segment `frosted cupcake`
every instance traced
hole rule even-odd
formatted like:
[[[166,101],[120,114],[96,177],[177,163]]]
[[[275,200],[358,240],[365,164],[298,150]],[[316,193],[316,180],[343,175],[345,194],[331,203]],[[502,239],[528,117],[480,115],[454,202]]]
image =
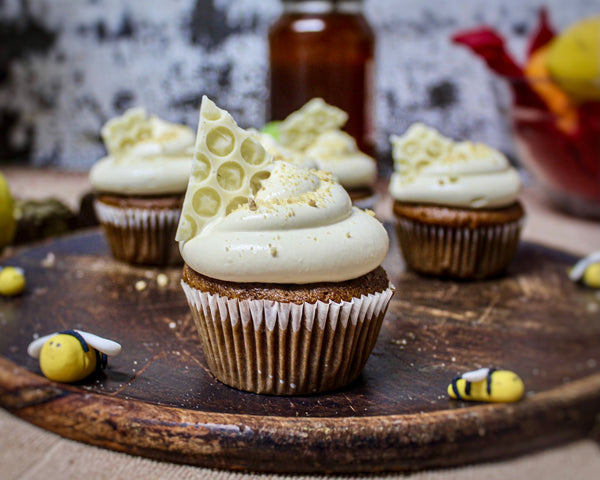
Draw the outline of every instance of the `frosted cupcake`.
[[[353,207],[346,191],[323,172],[310,171],[282,161],[276,161],[250,133],[239,128],[229,114],[204,97],[202,103],[193,166],[177,236],[185,263],[182,284],[196,324],[208,366],[217,379],[232,387],[258,393],[288,395],[316,393],[341,387],[356,378],[364,366],[377,338],[384,315],[393,292],[385,271],[380,266],[388,251],[388,236],[381,223],[365,212]]]
[[[266,130],[282,146],[298,155],[311,159],[318,169],[332,173],[334,177],[347,191],[355,204],[363,207],[372,206],[374,202],[374,192],[373,187],[377,177],[377,168],[375,160],[358,149],[355,138],[340,129],[347,123],[348,115],[339,108],[327,104],[320,97],[311,100],[299,110],[290,114],[284,121],[271,123]],[[276,156],[277,151],[274,145],[270,142],[265,144],[265,148]]]
[[[521,186],[519,174],[501,153],[483,144],[467,142],[455,142],[423,124],[417,123],[410,127],[404,135],[391,137],[395,171],[391,178],[389,190],[394,200],[393,211],[396,218],[396,230],[404,258],[412,269],[425,274],[467,279],[480,279],[499,275],[506,269],[517,250],[524,212],[518,197]]]
[[[89,177],[96,194],[95,205],[96,214],[103,228],[114,258],[133,264],[164,266],[181,263],[178,246],[174,238],[191,168],[191,160],[195,138],[193,130],[186,126],[166,122],[155,116],[148,117],[143,108],[129,110],[125,114],[106,123],[101,133],[109,154],[93,165]]]

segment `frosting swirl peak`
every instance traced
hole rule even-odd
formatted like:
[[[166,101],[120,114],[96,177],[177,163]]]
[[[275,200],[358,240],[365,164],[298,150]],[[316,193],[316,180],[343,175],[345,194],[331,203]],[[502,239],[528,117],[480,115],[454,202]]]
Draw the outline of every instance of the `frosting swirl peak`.
[[[94,164],[90,172],[90,181],[96,190],[111,193],[148,195],[178,193],[184,192],[190,172],[192,149],[194,142],[194,133],[192,129],[184,125],[167,122],[153,115],[148,117],[143,107],[128,110],[124,115],[108,121],[100,131],[109,154]]]
[[[207,168],[202,172],[219,172],[226,166],[229,181],[234,171],[236,181],[223,183],[223,177],[209,173],[191,176],[178,234],[181,252],[186,264],[201,274],[223,281],[298,284],[351,280],[367,273],[379,266],[387,254],[389,240],[383,225],[369,214],[352,206],[350,198],[342,186],[333,180],[329,173],[305,169],[284,161],[274,161],[255,138],[237,126],[229,115],[205,98],[202,107],[194,163],[199,162]],[[250,166],[242,146],[250,142],[253,153]],[[220,132],[219,143],[214,143],[210,133]],[[237,202],[234,207],[226,209],[220,205],[230,204],[230,197]],[[252,182],[258,174],[260,181]]]
[[[364,275],[381,264],[388,251],[388,236],[381,223],[365,212],[352,206],[350,198],[344,189],[323,172],[305,170],[283,161],[275,161],[269,178],[264,181],[252,204],[243,204],[238,209],[208,225],[202,233],[181,245],[182,256],[191,268],[210,277],[228,281],[301,284],[306,283],[344,281]]]
[[[464,208],[494,208],[503,207],[515,202],[521,186],[519,174],[510,164],[503,154],[487,145],[465,141],[456,142],[440,134],[433,128],[417,123],[410,127],[404,135],[391,137],[395,171],[390,180],[390,192],[393,198],[400,201],[418,203],[426,203]]]

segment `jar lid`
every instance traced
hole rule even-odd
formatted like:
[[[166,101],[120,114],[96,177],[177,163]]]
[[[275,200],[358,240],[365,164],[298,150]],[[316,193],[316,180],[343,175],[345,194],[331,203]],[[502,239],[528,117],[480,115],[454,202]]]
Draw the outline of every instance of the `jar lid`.
[[[285,11],[295,13],[325,13],[333,11],[354,13],[352,12],[359,12],[362,4],[364,0],[282,0]]]

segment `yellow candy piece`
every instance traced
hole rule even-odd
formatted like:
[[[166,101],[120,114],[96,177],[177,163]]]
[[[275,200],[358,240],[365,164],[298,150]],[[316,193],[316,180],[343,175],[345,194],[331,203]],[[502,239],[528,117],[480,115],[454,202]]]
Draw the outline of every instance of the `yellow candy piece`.
[[[523,382],[519,376],[513,372],[506,370],[498,370],[483,368],[463,375],[454,379],[447,389],[449,396],[454,399],[487,402],[515,402],[521,399],[524,393],[524,386]]]
[[[13,238],[16,227],[16,221],[14,217],[14,202],[7,182],[3,175],[0,172],[0,252],[6,246],[10,244]]]
[[[68,383],[79,381],[88,376],[95,370],[97,362],[96,350],[91,347],[85,352],[79,340],[74,336],[67,334],[57,334],[46,342],[42,347],[39,358],[40,366],[43,374],[51,380]]]
[[[198,131],[192,164],[192,170],[175,239],[179,242],[185,242],[197,235],[210,223],[227,215],[242,205],[249,203],[249,197],[253,196],[261,186],[261,181],[269,177],[273,161],[272,157],[251,133],[238,127],[231,115],[218,107],[204,95],[201,106]]]
[[[0,272],[0,295],[9,296],[14,296],[18,295],[24,291],[26,284],[24,273],[20,268],[10,267],[4,267]]]

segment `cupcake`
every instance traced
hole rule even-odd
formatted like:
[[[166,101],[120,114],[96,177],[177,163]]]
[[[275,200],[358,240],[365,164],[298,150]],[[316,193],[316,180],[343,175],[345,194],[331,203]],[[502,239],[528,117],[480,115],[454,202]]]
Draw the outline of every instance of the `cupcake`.
[[[115,258],[131,264],[165,266],[183,263],[174,238],[191,169],[191,160],[195,138],[193,130],[186,126],[166,122],[155,116],[148,116],[142,108],[128,110],[124,115],[108,121],[101,132],[108,154],[93,165],[89,177],[96,194],[94,208],[105,233],[111,252]]]
[[[347,121],[348,115],[339,108],[326,104],[320,97],[311,100],[299,110],[291,114],[281,122],[272,122],[263,130],[272,136],[282,146],[298,155],[311,159],[318,169],[332,173],[335,179],[345,188],[356,205],[364,208],[373,206],[375,200],[373,187],[377,177],[377,166],[375,160],[358,149],[355,139],[341,129]],[[277,158],[276,149],[272,142],[265,142],[265,148]]]
[[[404,135],[391,137],[395,171],[392,175],[389,189],[392,196],[397,235],[404,258],[411,269],[424,274],[465,279],[480,279],[500,275],[507,267],[517,250],[524,213],[518,196],[521,186],[519,174],[501,153],[483,144],[467,142],[455,142],[423,124],[418,123],[411,126]]]
[[[388,251],[388,236],[382,224],[369,214],[353,206],[347,192],[325,172],[304,169],[284,161],[275,161],[251,133],[238,127],[231,116],[204,96],[202,102],[193,165],[176,239],[185,262],[182,283],[199,335],[209,369],[218,380],[235,388],[256,393],[286,395],[310,394],[343,387],[357,377],[363,368],[376,341],[393,289],[381,264]]]

